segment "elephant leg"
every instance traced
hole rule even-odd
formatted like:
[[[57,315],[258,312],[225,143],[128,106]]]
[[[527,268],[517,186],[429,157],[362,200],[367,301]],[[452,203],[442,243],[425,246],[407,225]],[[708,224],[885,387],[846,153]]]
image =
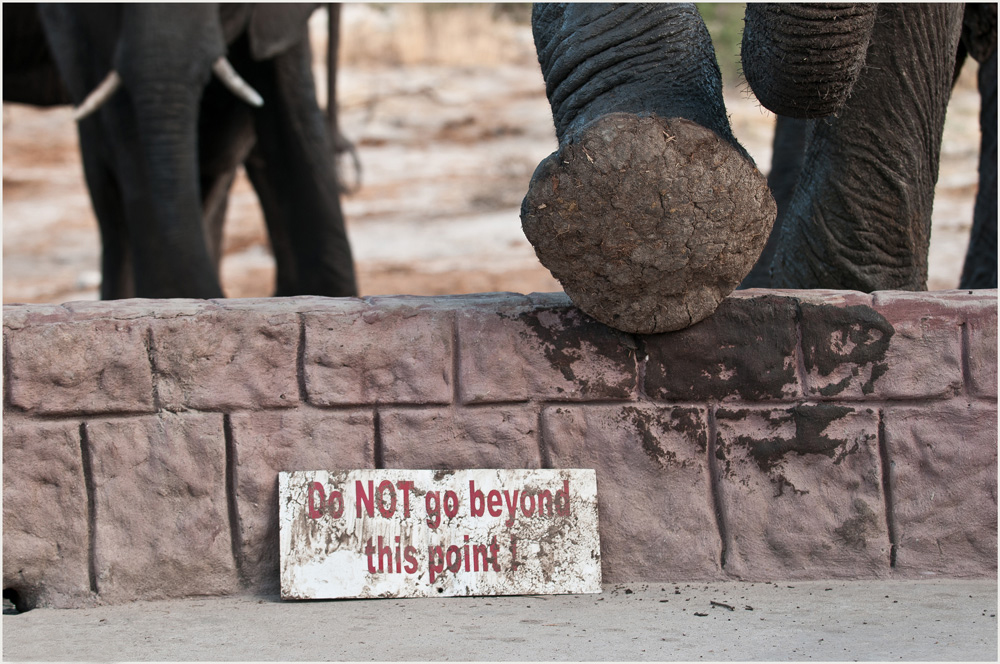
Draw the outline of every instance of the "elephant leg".
[[[222,254],[223,234],[225,218],[228,206],[228,196],[236,175],[235,168],[209,180],[203,179],[203,190],[202,212],[207,244],[211,259],[217,273],[220,269]]]
[[[362,172],[360,160],[355,145],[340,131],[338,119],[337,94],[337,82],[341,3],[329,3],[327,7],[328,15],[328,31],[329,39],[327,47],[327,101],[326,116],[328,133],[332,140],[333,158],[340,191],[347,194],[356,192],[361,186]],[[345,155],[350,156],[354,172],[353,183],[349,184],[345,173],[347,169],[342,160]]]
[[[771,263],[779,241],[783,220],[800,174],[804,157],[808,136],[811,131],[813,121],[778,115],[773,140],[772,163],[767,181],[777,207],[777,217],[766,244],[753,268],[741,284],[741,288],[765,288],[770,286],[770,275]]]
[[[77,127],[84,175],[99,228],[102,243],[101,266],[102,279],[100,291],[102,300],[135,297],[136,291],[131,240],[123,196],[128,187],[119,167],[120,155],[107,124],[97,117],[90,117],[80,122]],[[50,45],[51,55],[58,68],[58,76],[66,86],[72,102],[78,105],[100,81],[105,72],[93,66],[94,61],[100,61],[102,56],[110,59],[110,53],[101,51],[110,47],[100,43],[95,44],[83,38],[84,17],[75,12],[76,6],[57,3],[44,3],[27,8],[36,14],[44,29],[44,36],[30,30],[22,30],[21,38],[32,38],[37,49],[39,37]],[[120,98],[111,105],[122,104]],[[8,10],[4,7],[5,19]],[[4,30],[9,29],[5,21]]]
[[[273,59],[260,63],[251,82],[265,99],[264,105],[253,112],[257,143],[246,163],[247,171],[262,204],[277,264],[277,296],[308,294],[331,296],[353,296],[357,294],[353,263],[340,204],[339,190],[331,156],[331,143],[325,127],[323,115],[316,102],[308,37],[304,34],[298,44]]]
[[[217,274],[221,264],[223,230],[229,195],[238,168],[247,158],[256,140],[253,130],[252,117],[248,107],[225,88],[217,80],[213,80],[206,88],[202,101],[199,122],[199,167],[201,190],[202,212],[208,249]]]
[[[878,4],[863,65],[851,93],[836,115],[816,120],[803,161],[802,173],[783,219],[780,240],[772,262],[771,287],[852,289],[867,292],[886,289],[926,289],[927,263],[931,215],[945,113],[949,99],[962,15],[961,5],[906,5]],[[828,33],[821,31],[807,43],[809,57],[825,57],[837,49],[826,49]],[[788,62],[806,56],[806,51],[785,51]]]
[[[5,3],[2,8],[3,24],[3,100],[42,106],[70,104],[72,100],[61,79],[48,46],[35,3]]]
[[[982,129],[979,169],[979,187],[975,203],[973,224],[969,247],[963,268],[960,288],[997,288],[998,283],[997,230],[997,161],[998,157],[997,148],[997,53],[995,49],[991,56],[979,67],[978,81],[981,98],[980,124]]]
[[[262,209],[267,227],[272,252],[276,265],[276,296],[291,294],[296,290],[297,278],[296,262],[286,217],[286,212],[282,204],[280,190],[269,180],[267,162],[259,149],[255,146],[244,165],[247,174],[256,193]]]
[[[536,4],[532,18],[534,36],[560,148],[538,165],[521,208],[522,227],[542,263],[555,275],[576,305],[599,321],[628,332],[651,333],[683,328],[709,316],[749,271],[763,247],[775,216],[775,206],[762,175],[731,133],[722,97],[721,78],[708,32],[694,5]]]
[[[112,170],[101,159],[96,137],[92,131],[81,127],[79,134],[84,173],[94,211],[98,221],[102,244],[101,268],[102,276],[100,294],[102,299],[122,299],[136,296],[133,276],[131,252],[129,246],[128,226],[122,205],[121,188]]]

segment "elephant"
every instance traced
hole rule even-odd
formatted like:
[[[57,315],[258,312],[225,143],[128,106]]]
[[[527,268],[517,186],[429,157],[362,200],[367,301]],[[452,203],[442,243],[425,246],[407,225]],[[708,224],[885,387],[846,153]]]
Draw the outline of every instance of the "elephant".
[[[983,102],[980,186],[963,287],[996,287],[996,5],[768,4],[747,4],[741,54],[744,76],[761,104],[778,115],[771,186],[732,134],[722,98],[721,77],[708,32],[694,4],[536,4],[531,27],[560,147],[537,166],[521,208],[522,226],[537,255],[580,308],[601,322],[630,333],[657,333],[681,329],[704,319],[737,287],[925,290],[930,219],[946,107],[959,66],[968,53],[981,63],[979,84]]]
[[[996,5],[972,5],[883,7],[865,6],[876,14],[864,68],[854,55],[860,78],[852,84],[852,94],[822,113],[823,121],[806,109],[782,107],[782,101],[768,97],[767,89],[792,86],[771,79],[768,69],[778,69],[757,54],[764,40],[750,25],[767,23],[759,5],[748,6],[748,28],[744,35],[745,61],[759,65],[746,74],[753,88],[770,101],[763,104],[779,113],[776,129],[772,187],[780,208],[788,208],[778,217],[768,246],[744,285],[786,287],[833,287],[869,290],[887,288],[924,289],[926,284],[926,258],[943,120],[951,90],[969,53],[980,63],[978,83],[982,100],[980,180],[969,247],[959,288],[997,288],[996,221]],[[878,270],[865,270],[853,257],[874,244],[886,255]],[[926,105],[900,107],[892,114],[885,113],[892,101],[918,96]],[[873,146],[862,137],[873,134],[880,136],[882,156],[871,160]],[[812,265],[791,259],[797,255],[813,256],[819,246],[826,250]],[[921,57],[936,56],[920,62],[913,61],[915,45],[931,47]],[[823,176],[799,178],[804,168],[813,172],[824,167]],[[817,244],[816,234],[833,230],[835,235]],[[836,150],[850,155],[850,160],[829,157]],[[908,39],[887,43],[887,31],[895,38],[908,34]],[[927,86],[922,94],[913,95],[914,84]],[[834,240],[847,246],[833,252]],[[833,271],[837,281],[825,281]],[[927,77],[932,70],[937,80]]]
[[[331,153],[333,145],[315,95],[307,21],[315,5],[291,3],[231,4],[4,4],[4,100],[44,105],[72,102],[75,106],[84,172],[102,238],[102,298],[222,298],[218,274],[223,216],[237,168],[243,165],[261,203],[277,267],[276,295],[356,296],[357,288]]]

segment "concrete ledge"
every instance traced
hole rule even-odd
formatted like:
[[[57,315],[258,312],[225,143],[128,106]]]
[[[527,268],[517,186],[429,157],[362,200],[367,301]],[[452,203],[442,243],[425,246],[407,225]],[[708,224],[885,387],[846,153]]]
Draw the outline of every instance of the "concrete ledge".
[[[581,314],[562,294],[186,301],[139,301],[4,306],[3,583],[28,605],[65,607],[153,598],[277,592],[277,471],[344,468],[591,467],[598,472],[604,581],[764,580],[846,578],[997,577],[997,291],[872,294],[820,291],[742,291],[728,298],[713,317],[681,332],[646,336],[621,334]]]

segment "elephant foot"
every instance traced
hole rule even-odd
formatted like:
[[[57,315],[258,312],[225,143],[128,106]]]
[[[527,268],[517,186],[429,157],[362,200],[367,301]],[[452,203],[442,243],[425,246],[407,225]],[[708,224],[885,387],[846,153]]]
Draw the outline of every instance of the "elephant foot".
[[[708,129],[685,119],[610,113],[587,124],[538,165],[521,208],[522,227],[542,263],[554,274],[576,306],[597,320],[622,331],[646,334],[681,329],[708,317],[748,273],[763,248],[776,216],[776,207],[763,175],[737,148]]]

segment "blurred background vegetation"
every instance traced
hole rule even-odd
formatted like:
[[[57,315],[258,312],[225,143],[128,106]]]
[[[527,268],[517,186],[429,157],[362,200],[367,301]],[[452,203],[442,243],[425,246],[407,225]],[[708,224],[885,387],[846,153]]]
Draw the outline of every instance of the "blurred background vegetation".
[[[437,4],[413,3],[349,3],[342,14],[340,59],[343,65],[361,67],[428,65],[468,67],[537,64],[530,29],[531,3],[459,3]]]
[[[467,65],[498,64],[522,59],[527,45],[529,57],[534,59],[533,46],[523,43],[523,31],[520,39],[513,36],[512,28],[524,28],[530,25],[531,3],[483,3],[413,4],[373,3],[365,5],[374,23],[381,24],[376,32],[356,24],[341,37],[348,44],[343,54],[347,64],[362,65],[374,63]],[[714,43],[725,85],[738,85],[740,73],[739,52],[745,3],[697,3]],[[393,36],[386,38],[386,28]]]
[[[696,3],[712,38],[723,79],[725,85],[738,85],[740,81],[741,70],[739,59],[743,27],[743,19],[745,8],[745,3]]]

